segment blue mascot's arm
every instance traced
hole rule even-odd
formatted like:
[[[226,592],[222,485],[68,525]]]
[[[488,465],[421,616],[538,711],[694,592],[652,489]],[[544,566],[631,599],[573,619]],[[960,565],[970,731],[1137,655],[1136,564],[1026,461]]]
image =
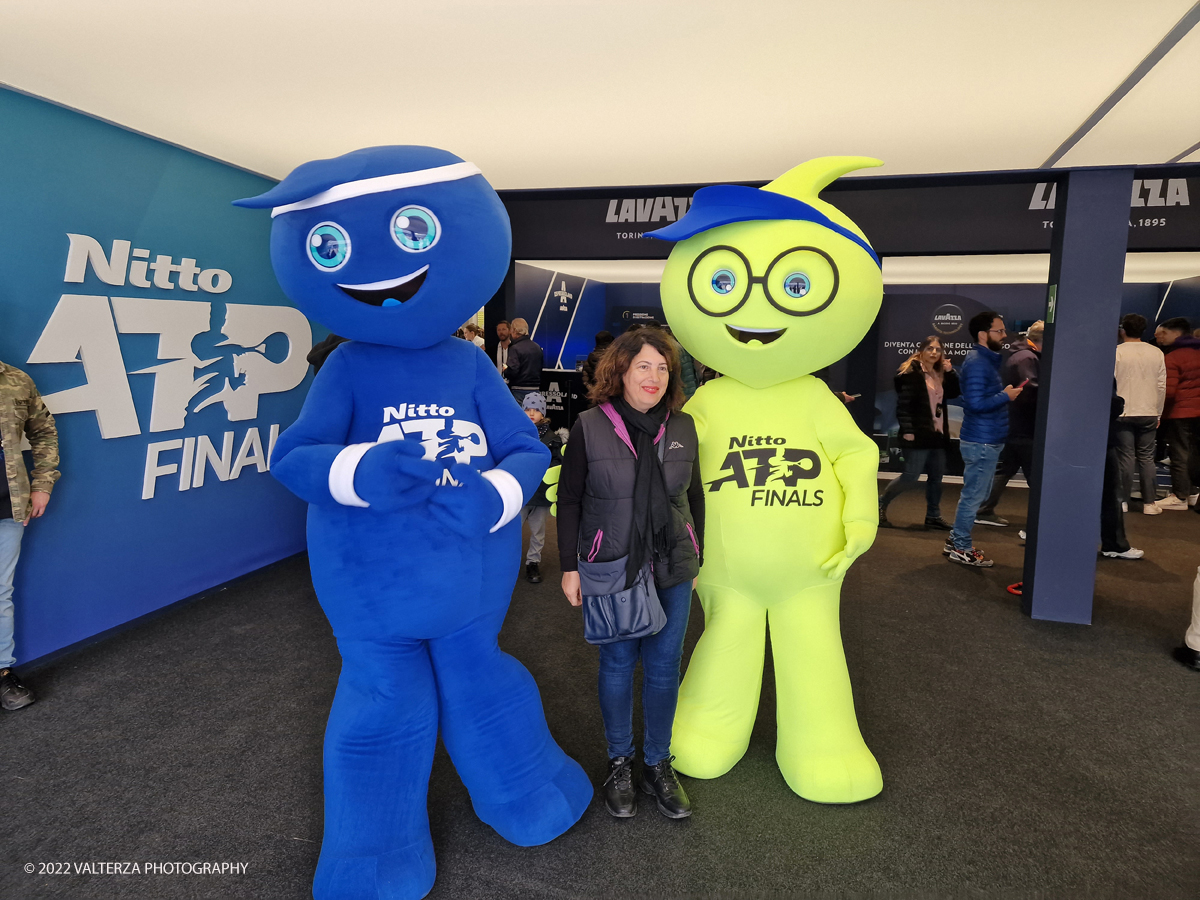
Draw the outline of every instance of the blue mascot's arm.
[[[485,353],[478,351],[475,397],[482,424],[496,468],[506,471],[516,479],[522,489],[521,505],[528,503],[537,489],[551,461],[551,452],[538,437],[537,429],[516,403],[512,394]]]
[[[352,391],[346,369],[343,348],[339,346],[329,357],[314,380],[297,420],[278,437],[271,459],[271,473],[294,494],[309,503],[324,506],[337,506],[329,488],[329,471],[336,457],[346,446],[353,409]]]

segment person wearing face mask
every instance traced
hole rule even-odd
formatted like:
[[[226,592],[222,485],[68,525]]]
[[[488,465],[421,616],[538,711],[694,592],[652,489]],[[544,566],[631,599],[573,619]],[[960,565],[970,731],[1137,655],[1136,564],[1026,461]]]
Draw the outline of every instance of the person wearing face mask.
[[[684,398],[678,354],[674,340],[659,328],[649,327],[627,332],[616,339],[598,363],[589,396],[596,406],[580,414],[568,438],[558,487],[557,520],[563,592],[574,607],[583,605],[579,563],[619,560],[627,555],[626,588],[648,560],[667,624],[648,637],[599,644],[599,692],[610,763],[602,788],[607,811],[619,818],[636,814],[636,791],[634,785],[633,672],[640,657],[643,667],[642,700],[644,727],[641,791],[654,797],[659,811],[673,819],[691,815],[690,800],[673,770],[670,746],[680,680],[680,663],[694,585],[702,559],[704,524],[704,488],[700,477],[697,434],[693,418],[680,410]]]
[[[897,416],[905,469],[900,476],[889,483],[879,500],[879,523],[881,527],[890,527],[886,512],[888,506],[900,493],[917,486],[920,474],[927,473],[925,528],[948,531],[953,527],[941,517],[940,503],[949,437],[945,401],[960,396],[958,376],[945,356],[940,339],[932,334],[922,340],[915,353],[901,365],[894,379],[897,395]]]
[[[964,463],[963,486],[956,512],[953,529],[942,552],[953,562],[978,567],[990,567],[994,563],[972,544],[971,532],[978,511],[990,491],[998,460],[1008,435],[1008,405],[1022,393],[1023,384],[1003,386],[1000,373],[1002,343],[1007,334],[1003,318],[993,310],[975,314],[969,322],[969,330],[976,343],[968,353],[961,367],[960,381],[964,415],[960,436],[960,450]]]

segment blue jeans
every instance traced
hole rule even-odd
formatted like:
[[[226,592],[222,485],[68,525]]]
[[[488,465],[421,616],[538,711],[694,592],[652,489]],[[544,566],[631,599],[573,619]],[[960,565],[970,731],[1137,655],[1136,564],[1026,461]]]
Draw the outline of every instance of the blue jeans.
[[[653,765],[668,757],[680,681],[680,661],[691,605],[692,583],[690,579],[681,584],[657,591],[668,622],[661,631],[649,637],[599,645],[599,697],[610,758],[634,756],[632,719],[634,670],[640,655],[643,666],[642,706],[645,731],[643,757],[646,764]]]
[[[906,490],[917,486],[920,474],[925,471],[929,476],[926,484],[927,518],[939,518],[943,479],[946,466],[946,451],[942,448],[930,448],[924,449],[904,448],[905,466],[903,473],[889,483],[879,501],[881,512],[885,511],[892,500]]]
[[[977,512],[990,492],[994,475],[1003,444],[986,444],[962,441],[959,446],[964,463],[963,487],[958,504],[950,539],[956,549],[967,550],[972,547],[971,532]]]
[[[14,650],[14,608],[12,600],[14,576],[25,526],[11,518],[0,519],[0,669],[11,667],[15,663]]]

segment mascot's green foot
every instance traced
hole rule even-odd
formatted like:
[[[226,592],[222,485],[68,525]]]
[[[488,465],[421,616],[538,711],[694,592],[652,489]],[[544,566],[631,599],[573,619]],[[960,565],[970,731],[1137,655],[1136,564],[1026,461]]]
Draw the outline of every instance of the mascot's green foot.
[[[673,725],[671,751],[675,758],[673,765],[675,769],[691,777],[703,779],[713,779],[728,773],[744,755],[748,747],[748,740],[729,740],[705,734],[703,730],[690,725],[686,717],[677,716]]]
[[[882,775],[878,763],[866,745],[860,742],[857,746],[842,751],[828,750],[821,752],[787,753],[781,748],[777,749],[776,758],[781,771],[790,788],[801,797],[812,802],[832,804],[847,804],[861,802],[879,794],[883,786]]]

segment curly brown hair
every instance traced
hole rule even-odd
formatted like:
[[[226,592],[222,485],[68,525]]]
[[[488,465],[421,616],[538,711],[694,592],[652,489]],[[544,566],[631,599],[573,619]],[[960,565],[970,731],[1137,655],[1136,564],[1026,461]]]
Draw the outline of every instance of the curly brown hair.
[[[589,398],[596,406],[624,395],[623,378],[632,362],[645,345],[649,345],[661,354],[667,362],[669,370],[669,380],[665,394],[670,410],[677,410],[681,408],[685,399],[682,385],[681,366],[674,339],[657,327],[645,327],[623,333],[606,349],[596,366],[594,381],[588,392]]]

